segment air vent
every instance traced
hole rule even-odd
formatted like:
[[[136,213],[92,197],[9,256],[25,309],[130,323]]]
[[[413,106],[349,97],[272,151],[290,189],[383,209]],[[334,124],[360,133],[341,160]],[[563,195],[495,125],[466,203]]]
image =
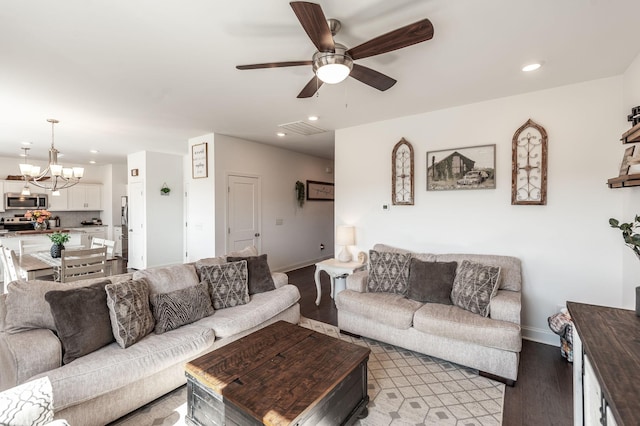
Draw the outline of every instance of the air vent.
[[[298,121],[279,125],[278,127],[286,132],[295,133],[306,136],[316,134],[323,133],[327,131],[327,130],[317,127],[305,122],[301,121]]]

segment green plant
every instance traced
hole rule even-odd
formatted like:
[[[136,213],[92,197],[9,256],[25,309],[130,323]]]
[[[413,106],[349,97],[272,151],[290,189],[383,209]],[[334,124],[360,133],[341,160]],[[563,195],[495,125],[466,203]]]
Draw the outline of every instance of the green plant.
[[[636,233],[635,230],[640,227],[640,215],[636,215],[633,223],[620,223],[617,219],[611,218],[609,219],[609,223],[611,227],[616,228],[621,230],[625,244],[633,250],[636,255],[640,260],[640,233]]]
[[[55,232],[48,236],[49,238],[54,244],[61,245],[69,241],[70,237],[70,235],[65,233]]]
[[[166,195],[170,193],[171,189],[165,183],[161,188],[160,190],[162,194]]]
[[[297,181],[295,185],[296,195],[297,200],[299,207],[303,207],[303,206],[305,199],[305,186],[303,182],[299,181]]]

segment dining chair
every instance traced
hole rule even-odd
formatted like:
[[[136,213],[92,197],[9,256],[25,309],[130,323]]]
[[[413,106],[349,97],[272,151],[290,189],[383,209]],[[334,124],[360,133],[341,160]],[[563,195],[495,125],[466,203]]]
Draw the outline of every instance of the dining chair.
[[[107,247],[107,257],[113,257],[115,248],[115,241],[101,238],[92,238],[91,243],[91,247],[89,248]]]
[[[59,273],[60,278],[60,282],[71,282],[83,279],[106,276],[106,257],[107,247],[98,247],[100,248],[72,250],[63,250],[61,256],[61,265]]]
[[[40,242],[40,243],[33,241],[29,240],[25,240],[19,239],[19,253],[20,255],[44,251],[50,251],[51,243],[47,244]]]
[[[0,257],[2,261],[4,273],[4,288],[10,282],[23,278],[18,262],[15,252],[8,247],[2,246],[1,249]]]

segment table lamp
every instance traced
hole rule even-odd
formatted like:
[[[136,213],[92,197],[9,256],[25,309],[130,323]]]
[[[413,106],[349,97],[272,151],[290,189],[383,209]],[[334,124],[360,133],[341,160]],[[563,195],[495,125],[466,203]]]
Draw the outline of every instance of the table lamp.
[[[337,258],[340,262],[346,263],[352,260],[352,256],[349,251],[348,246],[355,244],[355,230],[354,226],[338,226],[336,232],[336,244],[343,246],[342,250],[339,254]]]

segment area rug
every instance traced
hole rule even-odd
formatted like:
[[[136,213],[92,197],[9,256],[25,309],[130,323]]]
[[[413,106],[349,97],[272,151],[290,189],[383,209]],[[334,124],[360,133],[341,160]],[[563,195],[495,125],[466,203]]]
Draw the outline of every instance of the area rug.
[[[302,317],[300,325],[352,343],[370,348],[371,352],[368,364],[368,377],[369,395],[368,416],[355,424],[363,426],[408,425],[414,426],[429,425],[447,425],[474,426],[501,425],[504,396],[504,384],[479,376],[476,370],[472,369],[366,338],[356,338],[340,334],[337,327]],[[120,426],[161,425],[185,425],[186,405],[186,386],[183,386],[121,419],[111,424]]]

